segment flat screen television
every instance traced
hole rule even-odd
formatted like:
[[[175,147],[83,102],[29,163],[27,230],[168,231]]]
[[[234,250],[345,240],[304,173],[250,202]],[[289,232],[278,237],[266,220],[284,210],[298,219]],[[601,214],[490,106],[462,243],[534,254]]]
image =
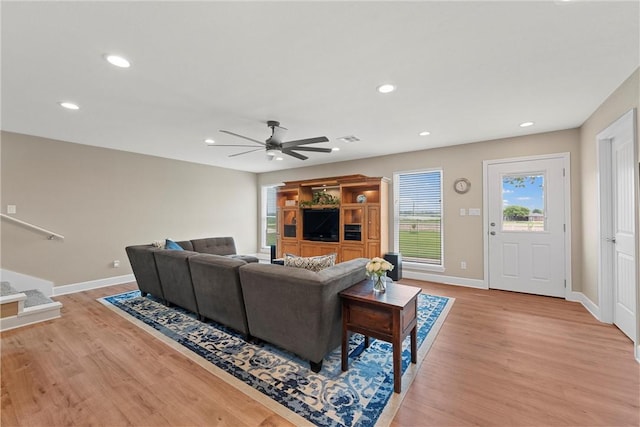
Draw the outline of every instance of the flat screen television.
[[[308,240],[331,242],[339,242],[339,209],[303,209],[303,239]]]

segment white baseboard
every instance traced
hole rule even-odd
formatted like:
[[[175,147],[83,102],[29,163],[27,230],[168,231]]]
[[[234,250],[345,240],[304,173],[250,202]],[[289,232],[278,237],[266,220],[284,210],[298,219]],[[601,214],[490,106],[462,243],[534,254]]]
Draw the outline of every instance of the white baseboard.
[[[586,308],[593,317],[602,322],[601,318],[600,309],[598,305],[597,305],[581,292],[571,291],[566,297],[567,301],[579,302]]]
[[[49,297],[53,295],[53,282],[40,278],[19,273],[4,269],[0,269],[0,275],[1,281],[9,282],[12,287],[18,291],[22,292],[28,290],[37,290],[46,296]]]
[[[135,278],[133,274],[129,274],[125,275],[119,276],[72,284],[53,287],[53,295],[57,296],[90,290],[113,285],[129,283],[135,281]]]
[[[483,282],[485,280],[463,278],[429,273],[403,269],[403,277],[408,279],[421,280],[444,284],[462,286],[483,289],[488,289],[487,285]]]

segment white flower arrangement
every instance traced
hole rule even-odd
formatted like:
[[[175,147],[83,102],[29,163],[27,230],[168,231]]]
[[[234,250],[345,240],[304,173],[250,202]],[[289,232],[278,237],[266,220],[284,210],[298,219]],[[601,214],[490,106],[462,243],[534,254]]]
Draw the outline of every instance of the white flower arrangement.
[[[375,257],[370,260],[366,265],[367,276],[371,277],[375,276],[380,277],[384,275],[389,271],[393,270],[394,268],[393,264],[379,257]]]

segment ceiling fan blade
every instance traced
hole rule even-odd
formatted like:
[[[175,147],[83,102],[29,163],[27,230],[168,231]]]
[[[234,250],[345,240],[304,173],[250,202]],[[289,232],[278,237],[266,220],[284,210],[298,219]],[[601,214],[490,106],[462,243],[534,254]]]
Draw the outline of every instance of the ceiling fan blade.
[[[320,137],[319,137],[297,140],[291,141],[283,143],[282,146],[284,148],[292,148],[296,146],[310,144],[325,142],[326,142],[330,141],[324,136]]]
[[[230,144],[219,144],[215,143],[217,144],[209,144],[206,146],[213,147],[250,147],[255,148],[255,146],[253,145],[248,145]],[[259,148],[257,149],[261,149],[263,148]]]
[[[305,160],[309,158],[301,154],[295,152],[290,149],[283,149],[282,152],[283,153],[299,159],[301,160]]]
[[[298,151],[319,152],[325,153],[329,153],[333,150],[329,148],[311,147],[297,146],[289,149],[294,149]]]
[[[224,133],[241,138],[257,143],[264,146],[266,145],[264,142],[251,138],[238,134],[228,131],[224,130],[220,130],[220,132]]]
[[[261,150],[263,150],[262,148],[259,148],[255,149],[243,152],[230,155],[227,157],[233,157],[242,155]]]

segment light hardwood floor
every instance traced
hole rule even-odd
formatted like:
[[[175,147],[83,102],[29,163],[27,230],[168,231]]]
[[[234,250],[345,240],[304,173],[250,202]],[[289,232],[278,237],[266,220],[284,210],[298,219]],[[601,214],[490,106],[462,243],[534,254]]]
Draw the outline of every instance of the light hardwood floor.
[[[394,426],[596,426],[640,425],[640,367],[633,358],[632,344],[616,327],[599,323],[579,304],[558,299],[498,291],[488,291],[407,280],[402,280],[407,284],[422,286],[426,293],[455,297],[456,301],[393,422]],[[59,426],[63,425],[146,426],[180,425],[233,426],[273,426],[290,425],[287,421],[219,379],[198,365],[100,304],[94,299],[136,288],[134,283],[106,288],[55,298],[64,304],[62,318],[1,334],[1,425]]]

